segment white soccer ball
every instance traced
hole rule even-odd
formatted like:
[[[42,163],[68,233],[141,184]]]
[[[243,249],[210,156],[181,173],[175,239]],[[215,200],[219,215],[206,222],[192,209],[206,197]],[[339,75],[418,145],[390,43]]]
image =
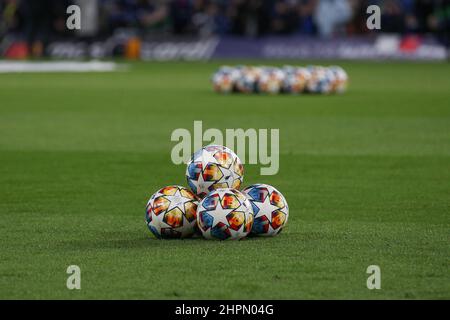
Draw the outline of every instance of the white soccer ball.
[[[257,91],[257,85],[259,78],[261,74],[261,69],[256,67],[241,67],[239,70],[239,76],[237,80],[236,79],[236,83],[235,87],[238,92],[243,93],[253,93]]]
[[[146,213],[145,217],[146,223],[150,231],[158,238],[185,238],[193,235],[197,228],[196,214],[198,203],[196,196],[187,188],[180,186],[173,185],[162,188],[152,195],[146,206]]]
[[[252,230],[253,234],[264,236],[274,236],[280,233],[287,223],[289,215],[289,208],[285,197],[275,188],[266,184],[256,184],[245,188],[242,192],[248,197],[252,205],[254,216],[254,220]]]
[[[340,94],[345,92],[347,90],[348,82],[348,75],[345,70],[341,67],[337,66],[332,66],[328,68],[334,73],[334,78],[333,91]]]
[[[233,91],[235,83],[236,77],[235,71],[234,68],[223,66],[212,76],[212,81],[214,90],[217,92],[222,93],[229,93]]]
[[[262,71],[258,80],[258,92],[272,94],[276,94],[280,92],[282,88],[285,75],[281,69],[277,68],[264,68]]]
[[[230,149],[224,146],[216,145],[208,145],[194,153],[187,165],[186,174],[188,184],[192,191],[199,197],[203,197],[211,191],[220,188],[232,188],[239,189],[243,181],[244,173],[244,169],[241,161],[237,155]]]
[[[248,235],[252,231],[253,217],[252,205],[245,195],[236,189],[226,188],[228,189],[219,189],[211,192],[200,202],[197,213],[198,217],[197,221],[199,230],[206,239],[231,240],[238,240]]]
[[[298,67],[300,68],[288,67],[285,72],[285,77],[283,83],[283,88],[282,90],[284,93],[297,94],[304,92],[307,84],[311,77],[310,72],[305,68]]]
[[[311,66],[306,69],[312,74],[306,86],[308,92],[312,93],[325,94],[332,92],[332,87],[333,89],[332,83],[333,79],[332,78],[332,74],[325,68],[321,66]]]

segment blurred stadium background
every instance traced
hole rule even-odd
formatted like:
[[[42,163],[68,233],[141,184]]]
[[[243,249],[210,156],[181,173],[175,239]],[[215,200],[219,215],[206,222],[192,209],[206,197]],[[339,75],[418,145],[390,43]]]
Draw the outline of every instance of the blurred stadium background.
[[[448,35],[450,28],[450,3],[444,0],[381,0],[377,1],[337,0],[72,0],[0,0],[0,55],[7,58],[45,57],[62,58],[89,58],[126,57],[132,59],[165,60],[179,59],[196,60],[233,57],[246,58],[330,58],[362,59],[383,58],[442,60],[447,59]],[[66,7],[75,3],[81,7],[81,30],[66,29]],[[381,7],[381,30],[367,30],[367,7],[373,3]]]

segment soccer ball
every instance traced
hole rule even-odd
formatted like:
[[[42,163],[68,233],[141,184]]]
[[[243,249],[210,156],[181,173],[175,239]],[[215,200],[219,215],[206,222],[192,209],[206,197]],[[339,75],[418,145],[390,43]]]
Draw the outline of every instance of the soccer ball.
[[[211,191],[220,188],[232,188],[239,189],[243,181],[244,170],[240,159],[232,150],[224,146],[216,145],[208,145],[194,153],[187,165],[186,174],[188,183],[192,191],[199,197],[203,197]]]
[[[345,70],[342,68],[338,66],[333,66],[329,67],[330,71],[333,72],[334,76],[333,91],[337,93],[343,93],[346,91],[348,84],[348,76]]]
[[[214,239],[225,240],[229,239],[238,240],[248,235],[252,231],[253,217],[252,205],[245,195],[236,189],[227,188],[225,189],[218,189],[209,193],[199,204],[197,213],[198,217],[197,221],[199,229],[206,239]]]
[[[233,83],[230,75],[226,73],[220,72],[218,72],[214,74],[212,79],[213,85],[215,91],[221,93],[230,93],[233,89]]]
[[[285,72],[285,77],[283,83],[283,92],[287,93],[296,94],[302,93],[304,91],[307,84],[311,77],[310,72],[305,68],[300,68],[288,67]]]
[[[157,238],[185,238],[193,235],[197,228],[196,214],[198,203],[196,196],[187,188],[174,185],[165,187],[153,194],[147,204],[145,217],[148,228]]]
[[[258,91],[262,93],[276,94],[280,92],[283,82],[285,76],[283,71],[277,68],[265,68],[261,73],[258,82]]]
[[[216,92],[223,93],[229,93],[233,91],[235,86],[235,83],[239,76],[239,72],[237,69],[227,66],[223,66],[213,75],[212,79],[213,87]]]
[[[241,68],[240,69],[240,74],[237,80],[236,81],[236,89],[238,92],[245,93],[252,93],[257,91],[257,84],[261,73],[261,69],[260,68],[252,67],[243,67]]]
[[[308,67],[308,71],[312,74],[307,84],[307,88],[308,92],[315,93],[320,93],[324,94],[332,92],[332,84],[333,80],[332,77],[332,73],[328,72],[327,69],[321,66],[315,66],[311,67]]]
[[[271,186],[266,184],[257,184],[247,187],[242,191],[249,199],[252,205],[254,216],[254,221],[251,233],[264,236],[274,236],[279,234],[288,221],[289,209],[286,199],[278,190]]]

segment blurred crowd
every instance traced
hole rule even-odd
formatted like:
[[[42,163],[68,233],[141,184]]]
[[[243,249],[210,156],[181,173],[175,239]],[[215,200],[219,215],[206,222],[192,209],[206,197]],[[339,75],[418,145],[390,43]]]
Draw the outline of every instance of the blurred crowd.
[[[255,36],[279,34],[304,34],[325,37],[366,33],[370,32],[366,27],[368,5],[375,4],[381,7],[381,27],[383,32],[413,33],[434,33],[442,36],[449,29],[450,1],[446,0],[377,0],[373,1],[363,0],[91,0],[87,1],[79,0],[0,0],[0,37],[12,34],[26,38],[39,38],[74,36],[74,32],[69,32],[66,27],[67,5],[79,3],[83,11],[83,3],[94,9],[95,15],[90,15],[91,36],[108,36],[119,30],[130,29],[143,34],[208,36],[213,35],[234,35]]]

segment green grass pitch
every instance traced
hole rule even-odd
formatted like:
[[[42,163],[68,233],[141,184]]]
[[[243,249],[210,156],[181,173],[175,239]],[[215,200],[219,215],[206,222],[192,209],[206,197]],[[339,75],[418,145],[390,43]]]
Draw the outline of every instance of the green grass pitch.
[[[211,73],[222,63],[134,63],[129,71],[98,74],[0,74],[0,298],[33,298],[72,299],[90,298],[175,299],[300,299],[333,298],[380,299],[450,298],[450,64],[337,62],[348,71],[351,81],[349,92],[341,96],[223,96],[213,93],[209,81]],[[155,240],[144,223],[144,207],[149,196],[160,187],[171,184],[185,185],[185,166],[172,165],[170,133],[177,128],[193,129],[193,120],[203,120],[203,128],[280,128],[280,172],[274,176],[259,176],[259,165],[247,165],[244,185],[259,182],[272,184],[284,193],[290,205],[290,218],[287,228],[278,237],[231,242]],[[71,263],[81,267],[81,290],[68,290],[66,269]],[[381,290],[368,290],[366,268],[374,264],[381,267]],[[288,63],[308,64],[302,61]]]

